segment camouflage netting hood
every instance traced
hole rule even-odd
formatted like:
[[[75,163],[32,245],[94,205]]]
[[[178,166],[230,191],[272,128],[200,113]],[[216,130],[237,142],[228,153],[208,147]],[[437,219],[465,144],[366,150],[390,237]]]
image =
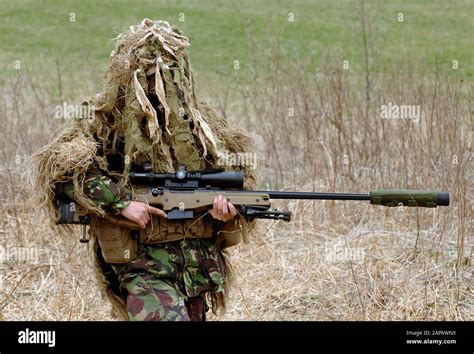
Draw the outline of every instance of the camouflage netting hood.
[[[37,189],[40,194],[40,203],[47,205],[51,217],[55,215],[54,195],[56,183],[74,181],[76,198],[79,203],[97,214],[102,215],[103,211],[91,204],[82,192],[82,183],[85,173],[92,163],[115,176],[122,187],[128,184],[127,177],[133,164],[140,164],[144,161],[152,161],[153,171],[174,172],[178,161],[191,171],[207,168],[233,168],[221,165],[224,160],[219,158],[229,153],[244,153],[252,143],[247,134],[236,128],[232,127],[204,102],[196,97],[194,79],[186,49],[189,44],[188,40],[179,29],[163,21],[153,21],[146,19],[139,25],[130,27],[128,31],[118,36],[115,50],[111,54],[105,77],[104,91],[85,104],[92,109],[92,119],[75,120],[70,127],[64,129],[54,141],[42,149],[36,156],[38,163]],[[123,149],[123,171],[109,171],[106,159],[108,155],[117,154],[119,144]],[[256,178],[249,166],[242,166],[245,172],[246,188],[254,188]]]
[[[75,120],[52,141],[34,156],[37,163],[36,189],[40,204],[46,207],[52,220],[56,217],[55,197],[58,183],[73,182],[76,201],[98,216],[105,212],[92,204],[83,193],[83,183],[87,170],[94,164],[117,180],[119,185],[124,186],[128,184],[127,176],[134,164],[150,161],[157,172],[173,172],[179,163],[184,164],[189,171],[210,168],[236,169],[241,167],[226,166],[220,156],[229,154],[246,152],[251,143],[247,134],[233,127],[215,113],[207,104],[196,97],[194,79],[186,49],[189,44],[187,39],[177,27],[171,27],[167,22],[144,19],[140,25],[134,26],[117,37],[115,50],[111,54],[105,76],[104,91],[84,104],[91,109],[92,118],[85,116]],[[94,242],[96,272],[102,287],[117,312],[127,317],[124,304],[111,284],[109,268],[100,260],[97,251],[98,244]],[[249,166],[244,166],[246,188],[255,188],[255,178]],[[110,155],[121,155],[123,162],[119,170],[112,170],[107,159]],[[252,231],[255,222],[250,222],[241,230],[244,237]]]

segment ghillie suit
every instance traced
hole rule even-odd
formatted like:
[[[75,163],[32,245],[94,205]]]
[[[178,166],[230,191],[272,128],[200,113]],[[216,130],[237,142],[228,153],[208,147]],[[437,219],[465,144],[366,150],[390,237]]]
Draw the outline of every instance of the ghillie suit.
[[[221,155],[246,152],[251,142],[246,133],[232,127],[204,102],[196,97],[194,79],[187,53],[188,40],[179,29],[165,22],[146,19],[139,25],[130,27],[128,31],[118,36],[115,49],[111,54],[105,77],[104,91],[84,104],[91,114],[75,120],[48,145],[35,155],[38,165],[36,188],[39,194],[39,202],[46,207],[52,220],[56,218],[56,200],[59,186],[66,184],[73,186],[75,200],[98,218],[103,217],[106,211],[88,198],[84,191],[84,181],[91,168],[99,169],[113,180],[120,188],[130,188],[127,177],[129,172],[146,161],[151,162],[154,171],[165,172],[174,172],[178,164],[184,164],[189,171],[211,168],[244,169],[246,188],[255,188],[255,176],[248,166],[226,166]],[[89,232],[93,242],[96,274],[103,289],[117,312],[126,318],[127,314],[110,266],[102,258],[99,245],[94,238],[94,234]],[[224,304],[224,292],[211,295],[213,312]],[[252,221],[241,228],[241,233],[245,238],[254,226]],[[226,265],[226,279],[229,275],[229,267]],[[219,251],[226,263],[223,251]]]

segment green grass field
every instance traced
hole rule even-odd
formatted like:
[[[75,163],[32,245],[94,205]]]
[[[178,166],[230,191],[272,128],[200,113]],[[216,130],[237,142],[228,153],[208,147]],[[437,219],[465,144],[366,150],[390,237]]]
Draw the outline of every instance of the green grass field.
[[[298,58],[311,61],[312,67],[316,66],[322,55],[329,53],[336,57],[348,60],[353,71],[361,70],[363,55],[357,10],[358,2],[349,0],[295,1],[158,1],[142,0],[138,1],[52,0],[41,1],[27,0],[2,0],[0,11],[0,59],[1,77],[8,77],[15,72],[15,61],[20,60],[22,66],[34,71],[52,74],[57,61],[63,71],[78,75],[85,73],[99,75],[105,66],[109,54],[113,47],[112,39],[123,29],[146,18],[162,19],[179,26],[191,40],[190,50],[192,62],[198,74],[206,79],[213,78],[216,70],[232,72],[234,60],[239,59],[243,74],[249,72],[249,58],[253,51],[248,40],[249,32],[260,48],[267,48],[274,33],[281,33],[279,46],[288,54],[280,53],[281,60],[294,60]],[[473,30],[474,4],[469,0],[399,1],[365,1],[372,19],[371,25],[375,34],[374,54],[372,64],[375,70],[382,72],[390,65],[397,65],[401,60],[423,66],[434,66],[435,62],[449,70],[452,66],[452,61],[457,59],[459,68],[456,73],[468,78],[472,78],[474,67],[471,35]],[[398,22],[399,13],[403,13],[403,22]],[[289,21],[293,15],[294,22]]]

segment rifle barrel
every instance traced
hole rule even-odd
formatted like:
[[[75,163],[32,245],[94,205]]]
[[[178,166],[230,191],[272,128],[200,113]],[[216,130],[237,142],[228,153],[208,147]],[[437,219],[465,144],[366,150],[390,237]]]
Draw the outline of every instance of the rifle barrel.
[[[450,202],[449,192],[442,192],[427,190],[376,190],[370,192],[370,194],[327,193],[309,192],[294,192],[272,191],[259,191],[269,195],[270,199],[287,199],[330,200],[368,200],[371,204],[378,205],[382,205],[390,207],[401,206],[401,205],[413,207],[426,207],[449,206]]]
[[[319,200],[370,200],[370,194],[339,193],[333,193],[311,192],[296,192],[274,191],[259,191],[259,193],[267,193],[271,199],[296,199]]]

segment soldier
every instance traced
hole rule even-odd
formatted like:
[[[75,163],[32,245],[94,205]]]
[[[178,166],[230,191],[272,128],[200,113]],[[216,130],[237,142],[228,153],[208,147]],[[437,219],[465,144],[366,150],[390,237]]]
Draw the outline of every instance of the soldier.
[[[173,172],[182,163],[189,171],[220,167],[222,152],[245,152],[250,141],[245,133],[232,128],[206,104],[197,99],[194,90],[194,79],[185,48],[189,44],[187,39],[176,27],[170,27],[166,22],[145,20],[140,25],[134,26],[119,36],[106,73],[105,91],[87,103],[86,107],[93,107],[94,119],[79,120],[37,155],[39,165],[38,190],[43,191],[42,201],[54,209],[58,196],[64,195],[88,209],[94,217],[89,229],[89,234],[94,243],[95,266],[99,281],[116,311],[131,320],[203,321],[210,304],[214,312],[223,307],[230,271],[224,248],[237,243],[241,239],[243,219],[239,217],[236,208],[221,196],[215,198],[212,210],[196,213],[194,220],[170,221],[162,210],[130,199],[129,195],[135,187],[129,184],[127,177],[129,172],[148,166],[156,172]],[[107,213],[135,222],[141,229],[138,235],[125,228],[108,222],[103,218]],[[254,178],[250,170],[245,168],[247,187],[251,187]]]

